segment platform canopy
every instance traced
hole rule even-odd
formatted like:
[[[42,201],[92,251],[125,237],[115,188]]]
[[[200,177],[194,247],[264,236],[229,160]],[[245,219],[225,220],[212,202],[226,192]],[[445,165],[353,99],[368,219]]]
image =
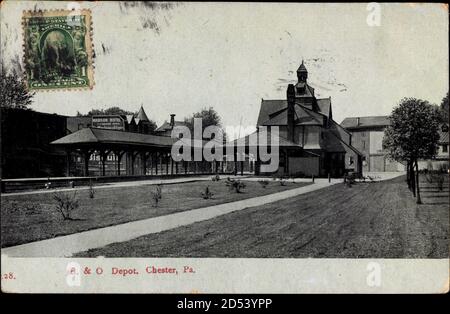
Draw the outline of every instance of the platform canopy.
[[[108,146],[111,148],[115,147],[128,148],[148,148],[152,147],[157,148],[163,148],[170,149],[173,144],[177,140],[170,137],[130,132],[126,132],[118,130],[103,129],[97,128],[84,128],[52,142],[50,144],[64,146],[70,148],[77,148],[90,147],[92,148]]]

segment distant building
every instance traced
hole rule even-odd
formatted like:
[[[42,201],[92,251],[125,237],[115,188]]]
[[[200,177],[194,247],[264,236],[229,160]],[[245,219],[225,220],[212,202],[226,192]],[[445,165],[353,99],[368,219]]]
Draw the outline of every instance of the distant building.
[[[387,116],[370,116],[368,117],[350,117],[346,118],[341,122],[341,126],[351,133],[351,145],[363,154],[362,161],[364,172],[386,172],[405,171],[405,166],[404,165],[388,158],[387,153],[382,144],[384,135],[385,128],[391,124]]]
[[[279,128],[280,142],[280,162],[277,174],[288,175],[307,175],[341,177],[347,171],[361,172],[361,155],[356,148],[351,145],[350,138],[350,133],[333,120],[331,98],[316,99],[314,88],[307,83],[308,73],[303,61],[297,71],[298,82],[294,85],[290,83],[287,88],[287,99],[273,100],[262,100],[257,123],[257,128],[266,127],[270,130],[275,126]],[[350,164],[345,162],[345,158],[353,160]]]
[[[121,115],[103,115],[83,116],[67,117],[67,130],[69,134],[85,128],[93,127],[98,128],[121,130],[129,132],[134,132],[148,134],[152,133],[150,126],[150,121],[142,106],[137,114]]]
[[[66,121],[67,116],[38,112],[30,110],[7,108],[1,108],[1,178],[20,178],[43,177],[57,177],[65,175],[66,165],[65,151],[51,145],[50,142],[66,135],[67,126]]]
[[[183,121],[176,121],[175,118],[176,115],[175,114],[171,114],[170,117],[170,122],[165,121],[162,125],[155,130],[155,135],[169,136],[170,138],[173,128],[179,126],[186,126],[186,123]]]

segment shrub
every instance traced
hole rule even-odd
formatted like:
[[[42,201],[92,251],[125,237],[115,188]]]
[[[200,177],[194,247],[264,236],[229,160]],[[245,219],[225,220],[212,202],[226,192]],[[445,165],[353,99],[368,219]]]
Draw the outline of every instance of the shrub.
[[[206,186],[205,191],[201,193],[204,200],[205,199],[211,199],[213,195],[213,194],[210,190],[208,186]]]
[[[151,195],[153,203],[153,207],[157,207],[162,198],[162,190],[160,185],[157,185],[157,186],[154,191],[151,192]]]
[[[281,186],[286,186],[287,182],[286,179],[282,178],[281,177],[279,181]]]
[[[258,180],[258,181],[263,188],[267,188],[266,187],[269,183],[269,181],[267,180]]]
[[[95,196],[95,191],[94,189],[92,180],[90,180],[89,183],[89,198],[93,199]]]
[[[220,181],[220,177],[218,174],[214,176],[210,179],[213,181]]]
[[[229,184],[230,190],[234,190],[237,193],[241,193],[242,191],[246,186],[244,183],[239,180],[234,180]]]
[[[352,185],[356,183],[356,178],[355,174],[351,173],[353,174],[345,175],[344,178],[344,184],[348,187],[352,187]]]
[[[76,194],[76,190],[73,194],[67,193],[55,193],[53,197],[56,203],[56,210],[60,213],[64,220],[73,220],[72,216],[72,212],[78,208],[79,207],[79,203]]]

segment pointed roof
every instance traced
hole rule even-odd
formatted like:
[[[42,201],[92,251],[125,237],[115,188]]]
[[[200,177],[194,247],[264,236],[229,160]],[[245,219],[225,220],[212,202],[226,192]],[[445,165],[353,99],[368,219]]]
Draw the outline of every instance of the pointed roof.
[[[143,107],[142,105],[136,117],[137,119],[138,117],[139,121],[149,121],[149,120],[143,108]]]
[[[297,71],[298,72],[307,72],[307,70],[304,64],[304,63],[303,59],[302,62]]]

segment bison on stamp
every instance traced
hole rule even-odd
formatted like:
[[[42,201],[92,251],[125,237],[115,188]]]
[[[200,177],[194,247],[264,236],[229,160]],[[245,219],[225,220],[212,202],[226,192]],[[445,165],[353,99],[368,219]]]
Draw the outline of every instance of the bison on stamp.
[[[89,10],[72,11],[68,10],[58,11],[27,11],[23,14],[24,48],[24,61],[27,85],[30,90],[44,90],[79,89],[92,88],[94,84],[93,77],[91,28],[91,16]]]

